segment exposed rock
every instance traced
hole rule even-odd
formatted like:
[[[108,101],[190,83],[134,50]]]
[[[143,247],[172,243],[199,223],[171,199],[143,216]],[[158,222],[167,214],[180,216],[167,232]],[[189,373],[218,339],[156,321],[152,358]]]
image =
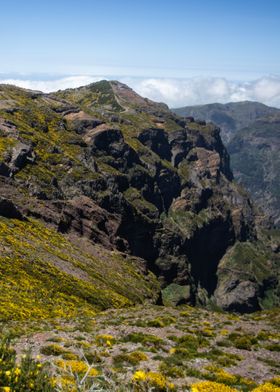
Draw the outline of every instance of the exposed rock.
[[[124,171],[131,167],[134,164],[140,163],[139,158],[135,151],[126,143],[125,143],[122,132],[118,129],[107,129],[98,131],[92,135],[91,142],[91,152],[93,156],[100,156],[105,155],[111,158],[108,162],[111,166],[119,170]]]
[[[10,176],[12,172],[10,168],[6,163],[2,162],[0,162],[0,175],[7,177],[9,177]]]
[[[60,216],[58,224],[58,230],[63,233],[68,233],[72,231],[77,232],[82,236],[84,236],[92,240],[92,241],[101,243],[108,249],[113,248],[113,242],[120,222],[118,222],[117,217],[110,214],[93,202],[89,197],[81,196],[67,202],[60,202],[56,204],[60,211]]]
[[[240,183],[249,191],[251,197],[270,219],[270,224],[268,219],[264,217],[268,225],[273,226],[280,227],[280,210],[279,187],[280,181],[279,172],[280,164],[279,157],[280,139],[279,135],[280,123],[280,109],[275,108],[256,102],[245,101],[225,104],[212,104],[174,109],[175,113],[182,115],[189,115],[216,123],[221,129],[221,133],[223,141],[227,145],[231,158],[231,164],[235,178]],[[258,213],[262,216],[262,211]]]
[[[84,134],[90,130],[94,129],[95,128],[103,123],[104,122],[94,117],[89,115],[82,111],[74,112],[71,111],[70,113],[68,112],[64,115],[65,119],[70,123],[70,128],[72,129],[79,134]]]
[[[267,257],[263,246],[257,243],[251,244],[247,242],[243,243],[236,242],[233,246],[222,259],[219,264],[217,274],[218,278],[217,285],[214,295],[218,305],[225,310],[241,312],[252,312],[261,309],[262,305],[262,299],[269,291],[274,289],[277,284],[274,279],[271,279],[272,275],[272,266],[270,261]]]
[[[32,146],[19,142],[18,142],[14,148],[13,146],[11,160],[9,164],[9,165],[12,169],[14,172],[19,170],[23,168],[26,164],[30,163],[34,163],[36,156],[33,150]]]
[[[162,129],[154,128],[156,129],[151,128],[153,129],[148,129],[143,132],[139,134],[138,138],[144,145],[148,147],[163,159],[170,161],[171,155],[170,144],[169,146],[168,140],[168,136]]]
[[[191,297],[190,292],[190,286],[181,286],[174,283],[172,283],[164,289],[162,291],[162,300],[164,305],[167,306],[176,306],[182,304],[184,304],[190,302]]]
[[[223,309],[229,311],[244,313],[252,312],[260,309],[258,301],[258,297],[259,293],[258,286],[256,283],[249,281],[241,281],[233,279],[228,281],[224,287],[219,287],[215,293],[215,297],[217,300],[217,305]]]
[[[261,120],[251,124],[245,129],[237,131],[228,146],[231,156],[231,160],[236,180],[240,183],[244,185],[258,205],[271,219],[275,226],[280,227],[280,160],[279,156],[280,142],[280,109],[278,116]]]
[[[0,216],[6,217],[6,218],[23,220],[25,219],[21,212],[19,211],[18,207],[14,205],[14,203],[10,200],[4,198],[0,196]]]

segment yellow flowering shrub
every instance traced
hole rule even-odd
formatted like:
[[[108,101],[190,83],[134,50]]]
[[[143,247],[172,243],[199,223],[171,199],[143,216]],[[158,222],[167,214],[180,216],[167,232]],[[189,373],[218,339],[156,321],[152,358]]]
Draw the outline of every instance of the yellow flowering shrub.
[[[275,377],[269,380],[269,382],[279,387],[280,387],[280,376],[275,376]]]
[[[95,339],[97,344],[97,345],[102,346],[106,346],[110,347],[111,346],[115,343],[115,339],[112,335],[104,334],[99,334],[101,335],[97,335]]]
[[[268,382],[261,385],[254,389],[253,390],[252,392],[280,392],[280,387],[269,382]]]
[[[206,367],[206,370],[210,371],[213,375],[215,377],[215,381],[219,383],[233,385],[231,384],[235,384],[238,380],[238,378],[234,375],[231,374],[227,372],[223,369],[212,365]]]
[[[18,392],[29,391],[31,390],[35,392],[55,392],[55,390],[51,380],[48,374],[46,365],[43,365],[37,361],[28,356],[23,356],[19,363],[16,362],[16,352],[10,347],[10,343],[8,340],[4,340],[0,345],[0,391],[11,392]]]
[[[114,363],[117,367],[127,363],[128,364],[133,365],[137,365],[139,362],[148,360],[148,357],[144,352],[140,351],[133,351],[135,352],[127,353],[123,353],[116,355],[113,359]]]
[[[207,327],[205,328],[204,328],[200,331],[202,335],[207,337],[211,337],[215,336],[215,333],[213,329]]]
[[[151,386],[153,389],[153,391],[161,392],[173,390],[175,389],[174,384],[173,384],[169,382],[168,381],[165,376],[160,373],[156,372],[146,372],[141,370],[137,370],[134,374],[132,378],[132,382],[136,384],[140,385],[144,387],[146,386],[148,391]]]
[[[148,356],[143,352],[139,351],[134,351],[136,352],[133,352],[129,354],[131,359],[135,361],[136,362],[144,361],[148,360]]]
[[[135,265],[116,252],[105,252],[103,257],[95,257],[87,253],[73,244],[55,229],[46,227],[43,223],[31,218],[26,221],[10,219],[0,216],[0,290],[1,294],[0,309],[0,321],[60,318],[73,318],[83,315],[93,318],[98,310],[110,308],[120,308],[142,301],[147,292],[152,292],[157,285],[156,278],[150,274],[148,280],[144,279],[141,274],[135,274]],[[73,270],[82,272],[86,269],[89,279],[84,279],[82,273],[69,273]],[[123,275],[126,279],[126,285],[123,285]],[[110,260],[110,268],[108,268],[108,260]],[[106,281],[102,277],[106,275]]]
[[[77,386],[75,385],[75,381],[72,377],[62,376],[56,376],[58,377],[53,378],[53,386],[54,386],[59,390],[57,391],[74,392],[78,392]]]
[[[220,383],[209,381],[204,381],[193,384],[191,387],[191,392],[237,392],[237,389],[230,387]]]
[[[98,375],[100,373],[94,368],[89,368],[89,367],[85,362],[78,360],[58,360],[57,362],[56,360],[56,365],[62,369],[67,370],[74,374],[83,375],[87,373],[88,371],[88,376],[94,377]]]

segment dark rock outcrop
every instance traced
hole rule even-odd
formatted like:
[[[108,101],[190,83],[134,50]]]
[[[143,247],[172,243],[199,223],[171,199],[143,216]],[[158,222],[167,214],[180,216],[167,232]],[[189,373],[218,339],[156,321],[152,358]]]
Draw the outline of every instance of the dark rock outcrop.
[[[279,197],[280,181],[279,173],[280,165],[279,157],[280,139],[280,109],[275,108],[256,102],[245,101],[236,103],[220,104],[216,103],[207,105],[196,106],[174,109],[174,112],[181,115],[190,115],[196,118],[202,118],[218,125],[221,129],[222,140],[227,145],[231,160],[231,165],[235,179],[246,188],[254,202],[259,206],[270,219],[270,224],[280,227],[280,201]]]
[[[12,219],[24,220],[25,219],[23,215],[18,208],[12,201],[7,199],[0,196],[0,216],[1,216]]]

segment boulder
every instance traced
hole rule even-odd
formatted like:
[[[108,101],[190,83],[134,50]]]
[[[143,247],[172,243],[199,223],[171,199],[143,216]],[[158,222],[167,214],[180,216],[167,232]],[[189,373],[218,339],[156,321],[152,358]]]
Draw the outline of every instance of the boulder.
[[[190,303],[191,301],[191,290],[189,285],[185,285],[183,286],[173,283],[172,283],[162,290],[162,301],[165,306],[176,306],[182,304]]]
[[[34,151],[33,150],[32,146],[26,144],[21,142],[19,142],[13,147],[12,152],[11,160],[9,164],[9,165],[14,173],[20,170],[29,163],[34,163],[36,156]]]
[[[0,216],[2,216],[7,218],[14,219],[25,220],[24,216],[22,214],[17,207],[12,201],[7,199],[0,196]]]
[[[217,289],[215,295],[218,306],[224,310],[242,313],[246,312],[247,313],[256,311],[261,309],[258,301],[259,289],[257,283],[247,280],[241,281],[234,278],[227,280],[225,284]]]

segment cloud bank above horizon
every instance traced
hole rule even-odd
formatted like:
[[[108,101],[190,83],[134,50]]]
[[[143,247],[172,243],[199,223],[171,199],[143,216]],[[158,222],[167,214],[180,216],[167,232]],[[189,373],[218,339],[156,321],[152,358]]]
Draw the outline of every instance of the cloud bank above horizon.
[[[264,76],[254,80],[248,81],[235,81],[219,77],[195,77],[178,79],[174,78],[162,78],[114,77],[102,76],[80,75],[51,78],[43,78],[41,80],[25,77],[20,77],[0,78],[0,83],[10,84],[29,89],[50,92],[68,88],[74,88],[96,82],[103,79],[117,79],[121,82],[126,83],[138,93],[143,96],[159,102],[165,102],[171,107],[177,107],[193,105],[198,105],[217,102],[222,103],[243,101],[246,100],[261,102],[271,106],[280,107],[280,76],[274,75]]]

